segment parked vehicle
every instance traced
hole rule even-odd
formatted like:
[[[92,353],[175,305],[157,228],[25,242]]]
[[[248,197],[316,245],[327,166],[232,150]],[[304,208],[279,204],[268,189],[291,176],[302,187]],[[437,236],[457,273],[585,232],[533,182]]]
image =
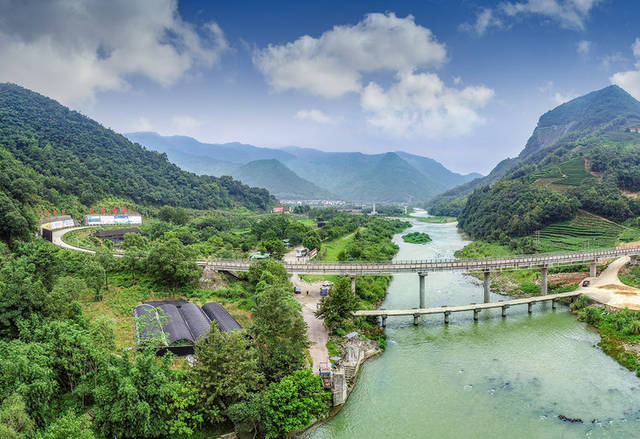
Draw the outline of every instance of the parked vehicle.
[[[590,282],[589,280],[584,280],[582,284],[583,287],[585,287],[589,286]]]
[[[301,294],[301,289],[298,287],[294,287],[293,292],[294,290],[294,294]]]
[[[333,282],[329,281],[324,281],[322,284],[323,287],[329,287],[333,285]]]
[[[323,296],[327,296],[328,294],[328,287],[322,286],[320,290],[320,295]]]

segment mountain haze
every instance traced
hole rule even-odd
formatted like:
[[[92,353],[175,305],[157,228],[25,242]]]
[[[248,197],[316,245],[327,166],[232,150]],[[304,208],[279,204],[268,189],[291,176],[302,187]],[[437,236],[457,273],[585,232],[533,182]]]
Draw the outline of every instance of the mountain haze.
[[[479,174],[461,175],[450,171],[435,160],[402,152],[390,152],[382,154],[365,154],[357,152],[325,152],[310,148],[290,147],[279,149],[257,147],[240,143],[212,144],[201,143],[194,139],[182,136],[161,136],[156,133],[141,132],[127,134],[128,138],[151,149],[166,153],[170,160],[185,169],[199,174],[230,175],[250,185],[262,185],[281,199],[338,199],[357,202],[402,202],[417,203],[422,202],[452,187],[477,178]],[[269,163],[254,163],[249,173],[245,167],[250,163],[269,159]]]

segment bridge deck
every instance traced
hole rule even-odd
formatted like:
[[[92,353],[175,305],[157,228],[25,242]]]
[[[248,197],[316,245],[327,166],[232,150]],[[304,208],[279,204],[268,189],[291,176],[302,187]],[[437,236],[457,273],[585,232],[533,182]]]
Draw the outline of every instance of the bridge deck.
[[[393,309],[388,310],[382,309],[353,311],[354,316],[409,316],[435,314],[442,314],[446,312],[460,312],[496,308],[501,308],[505,306],[510,306],[556,300],[566,298],[579,296],[581,292],[570,292],[548,295],[531,297],[498,302],[482,303],[457,306],[449,306],[428,308],[402,309]]]

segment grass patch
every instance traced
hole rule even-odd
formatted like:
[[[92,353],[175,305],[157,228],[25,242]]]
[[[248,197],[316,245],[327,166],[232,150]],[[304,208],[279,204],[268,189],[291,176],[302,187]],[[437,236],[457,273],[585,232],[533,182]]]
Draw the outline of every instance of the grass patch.
[[[633,287],[640,288],[640,266],[630,266],[632,267],[627,266],[620,271],[618,276],[621,281],[625,284]]]
[[[356,232],[354,232],[344,236],[328,241],[322,243],[322,247],[324,252],[322,259],[324,261],[339,261],[338,257],[342,251],[343,253],[347,246],[353,239]]]

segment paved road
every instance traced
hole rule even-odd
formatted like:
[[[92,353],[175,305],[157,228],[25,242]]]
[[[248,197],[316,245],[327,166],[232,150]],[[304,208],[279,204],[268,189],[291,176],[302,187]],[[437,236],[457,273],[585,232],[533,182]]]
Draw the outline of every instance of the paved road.
[[[63,248],[86,253],[95,253],[95,251],[78,247],[68,244],[62,240],[63,235],[67,233],[72,231],[79,230],[91,227],[92,226],[81,226],[77,227],[74,227],[56,230],[52,231],[52,243]]]
[[[328,352],[326,345],[328,338],[328,330],[324,324],[323,319],[316,318],[315,313],[317,306],[321,299],[320,292],[321,281],[312,283],[305,282],[295,273],[291,279],[292,285],[301,289],[302,293],[294,295],[296,299],[302,306],[303,317],[307,325],[307,336],[311,344],[309,349],[312,360],[312,364],[314,373],[318,373],[320,363],[328,363]]]

